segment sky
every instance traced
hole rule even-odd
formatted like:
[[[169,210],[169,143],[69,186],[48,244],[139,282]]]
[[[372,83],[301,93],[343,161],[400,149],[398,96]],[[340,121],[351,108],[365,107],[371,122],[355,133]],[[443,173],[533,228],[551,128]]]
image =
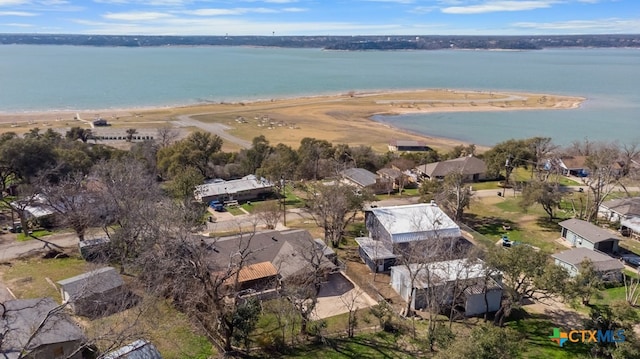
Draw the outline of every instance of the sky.
[[[640,0],[227,0],[0,0],[0,33],[110,34],[115,35],[210,35],[215,36],[252,35],[275,36],[308,35],[495,35],[640,34]]]

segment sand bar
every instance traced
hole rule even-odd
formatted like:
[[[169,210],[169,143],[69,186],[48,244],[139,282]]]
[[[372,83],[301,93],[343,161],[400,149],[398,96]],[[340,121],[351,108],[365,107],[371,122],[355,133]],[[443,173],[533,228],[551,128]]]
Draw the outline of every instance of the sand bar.
[[[444,88],[406,91],[356,92],[327,96],[276,99],[248,102],[226,102],[167,108],[109,110],[91,111],[61,111],[22,113],[0,113],[0,132],[13,131],[21,133],[35,127],[44,130],[49,127],[62,129],[74,126],[89,127],[87,121],[99,116],[109,121],[114,129],[121,128],[151,129],[166,125],[181,126],[190,130],[199,122],[220,125],[207,128],[226,129],[229,135],[248,141],[257,136],[264,135],[272,144],[283,143],[296,148],[303,137],[311,137],[328,140],[333,143],[346,143],[353,146],[363,144],[372,146],[375,150],[384,151],[389,141],[393,139],[405,139],[422,140],[434,148],[447,149],[464,142],[412,133],[370,120],[371,116],[378,114],[407,114],[412,113],[459,112],[539,110],[543,109],[556,110],[577,108],[586,99],[578,97],[526,93],[448,90]],[[225,149],[230,150],[241,148],[239,144],[225,141]],[[179,122],[187,118],[194,121]]]

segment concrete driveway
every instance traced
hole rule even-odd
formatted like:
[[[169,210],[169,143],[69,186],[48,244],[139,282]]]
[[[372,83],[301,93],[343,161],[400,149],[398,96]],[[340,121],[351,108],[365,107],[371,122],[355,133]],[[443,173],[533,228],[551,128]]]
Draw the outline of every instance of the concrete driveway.
[[[360,309],[370,307],[378,303],[362,290],[343,273],[339,273],[333,274],[329,277],[329,281],[323,285],[320,291],[317,304],[313,314],[312,319],[316,320],[330,317],[349,312],[349,306]]]

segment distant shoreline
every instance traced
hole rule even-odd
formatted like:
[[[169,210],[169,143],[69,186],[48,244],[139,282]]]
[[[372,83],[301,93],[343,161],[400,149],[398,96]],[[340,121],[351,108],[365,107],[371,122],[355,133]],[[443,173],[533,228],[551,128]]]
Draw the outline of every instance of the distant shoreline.
[[[359,92],[353,91],[348,93],[238,102],[203,103],[185,106],[94,110],[37,111],[25,113],[0,113],[0,131],[25,132],[36,126],[43,132],[48,128],[66,128],[74,126],[87,127],[87,121],[98,115],[111,123],[113,128],[157,128],[165,125],[180,126],[178,119],[182,116],[205,123],[220,123],[231,129],[226,132],[236,137],[249,141],[256,136],[263,135],[273,144],[283,143],[296,148],[303,137],[313,137],[335,143],[346,143],[352,145],[369,145],[383,152],[391,139],[405,139],[422,140],[434,148],[451,148],[465,142],[406,131],[371,119],[377,115],[398,115],[423,113],[546,110],[577,109],[586,98],[566,96],[512,92],[473,91],[446,89],[425,89],[419,90],[367,91]],[[272,124],[263,127],[254,125],[265,118]],[[84,121],[74,119],[77,113]],[[193,120],[188,127],[192,128]],[[237,121],[241,117],[243,122]]]

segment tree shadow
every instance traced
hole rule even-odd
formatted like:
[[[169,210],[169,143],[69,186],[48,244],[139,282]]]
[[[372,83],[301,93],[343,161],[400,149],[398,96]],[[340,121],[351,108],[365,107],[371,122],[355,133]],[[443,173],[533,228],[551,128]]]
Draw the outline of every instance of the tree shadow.
[[[541,231],[550,232],[556,232],[560,235],[560,227],[558,223],[564,220],[565,219],[561,219],[555,218],[550,221],[548,217],[544,216],[545,217],[538,217],[535,223],[539,228],[540,226]]]
[[[483,216],[481,217],[474,214],[468,214],[464,216],[466,224],[478,232],[486,236],[502,236],[509,230],[519,230],[519,228],[515,222],[502,218],[492,216],[488,217]],[[504,228],[509,228],[508,230]]]

